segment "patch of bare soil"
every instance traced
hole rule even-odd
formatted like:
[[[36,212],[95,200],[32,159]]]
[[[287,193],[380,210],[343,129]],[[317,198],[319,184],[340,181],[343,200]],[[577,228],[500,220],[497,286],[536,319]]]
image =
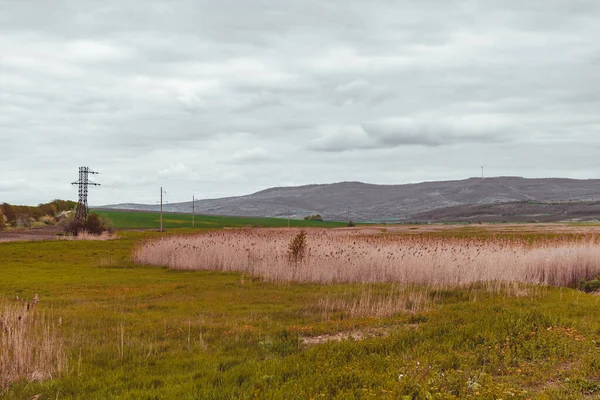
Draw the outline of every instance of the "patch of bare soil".
[[[308,346],[313,346],[333,341],[354,340],[358,341],[378,337],[386,337],[390,335],[390,328],[367,328],[367,329],[344,331],[333,334],[329,334],[302,338],[302,344]],[[411,329],[417,329],[419,324],[410,324],[404,327]]]
[[[340,332],[333,334],[324,335],[302,338],[302,344],[309,346],[322,344],[333,341],[339,341],[352,339],[353,340],[362,340],[375,337],[384,337],[389,335],[389,330],[381,328],[372,328],[374,329],[359,330]]]
[[[57,233],[61,232],[62,228],[58,226],[43,226],[45,227],[26,229],[27,228],[9,229],[0,231],[0,242],[25,241],[57,240]]]

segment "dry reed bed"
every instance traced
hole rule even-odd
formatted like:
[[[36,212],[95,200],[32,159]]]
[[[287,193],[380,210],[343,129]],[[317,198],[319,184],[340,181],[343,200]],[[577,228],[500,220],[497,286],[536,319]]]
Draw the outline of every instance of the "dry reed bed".
[[[58,334],[56,327],[44,313],[40,313],[36,308],[37,297],[30,303],[20,301],[10,302],[0,299],[0,393],[13,383],[23,379],[35,381],[54,378],[59,375],[66,366],[66,356],[63,343]]]
[[[384,234],[364,235],[357,231],[308,229],[306,256],[299,262],[290,262],[287,251],[289,243],[299,231],[291,229],[218,230],[197,236],[173,236],[147,241],[134,249],[133,260],[138,263],[167,266],[172,269],[238,271],[255,275],[272,282],[295,281],[325,284],[395,282],[404,284],[456,286],[476,282],[519,282],[563,286],[570,286],[582,279],[600,274],[600,249],[595,236],[582,236],[578,238],[560,238],[540,240],[532,244],[525,241],[504,239],[481,240],[477,239],[442,238],[420,236],[410,237]]]

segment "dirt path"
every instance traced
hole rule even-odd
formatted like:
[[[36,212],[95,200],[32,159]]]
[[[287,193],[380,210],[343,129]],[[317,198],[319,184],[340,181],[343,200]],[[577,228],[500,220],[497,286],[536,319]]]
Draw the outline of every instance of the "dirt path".
[[[25,241],[56,240],[57,239],[57,235],[63,228],[56,226],[44,226],[46,227],[27,229],[9,229],[0,231],[0,242]]]

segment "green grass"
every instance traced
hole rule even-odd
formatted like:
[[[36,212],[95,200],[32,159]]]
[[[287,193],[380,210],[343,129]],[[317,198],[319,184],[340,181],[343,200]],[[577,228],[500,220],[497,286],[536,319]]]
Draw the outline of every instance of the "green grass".
[[[195,215],[195,228],[241,227],[287,227],[288,223],[288,219],[277,218],[255,217],[238,217]],[[109,211],[103,210],[96,210],[98,214],[107,216],[111,221],[116,229],[158,229],[160,225],[160,214],[156,212]],[[192,214],[163,213],[163,227],[167,229],[172,228],[192,228]],[[346,222],[322,221],[324,222],[299,220],[291,219],[289,225],[293,227],[337,227],[346,226]]]
[[[67,241],[0,243],[0,296],[30,298],[39,292],[40,308],[64,323],[58,328],[65,339],[71,360],[68,374],[50,381],[17,383],[1,396],[5,399],[28,399],[39,394],[41,399],[259,399],[356,399],[373,398],[396,399],[527,399],[570,399],[589,398],[600,393],[600,320],[597,316],[600,298],[569,289],[549,288],[530,288],[531,294],[521,297],[491,294],[483,288],[438,291],[436,309],[417,315],[399,315],[387,318],[339,318],[327,321],[311,309],[318,299],[333,293],[350,294],[359,292],[359,285],[320,286],[301,284],[273,285],[233,273],[199,272],[176,272],[163,268],[133,265],[129,260],[131,249],[138,240],[158,235],[154,232],[122,232],[119,240],[99,242]],[[387,329],[390,336],[354,341],[331,342],[308,348],[299,345],[299,335],[312,335],[377,327]]]

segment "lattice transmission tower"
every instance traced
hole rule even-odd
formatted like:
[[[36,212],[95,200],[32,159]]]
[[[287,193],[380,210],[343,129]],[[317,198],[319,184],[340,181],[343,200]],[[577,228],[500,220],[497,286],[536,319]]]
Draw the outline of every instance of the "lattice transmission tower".
[[[89,174],[98,174],[98,172],[91,171],[89,167],[79,167],[79,180],[71,183],[73,185],[77,185],[79,190],[79,196],[78,203],[75,216],[75,223],[78,227],[82,226],[86,223],[88,212],[88,205],[87,201],[88,191],[88,186],[100,186],[100,184],[89,181]]]

